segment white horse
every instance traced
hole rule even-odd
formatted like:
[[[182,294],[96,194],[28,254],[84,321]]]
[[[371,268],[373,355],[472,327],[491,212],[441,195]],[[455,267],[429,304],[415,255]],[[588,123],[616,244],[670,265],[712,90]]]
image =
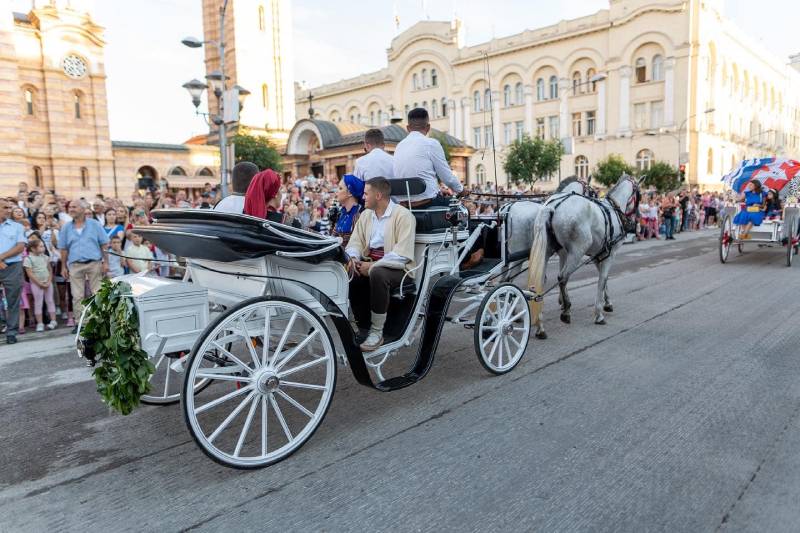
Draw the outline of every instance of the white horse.
[[[530,250],[528,285],[536,295],[531,304],[532,317],[536,330],[536,337],[542,339],[547,337],[542,324],[543,299],[545,292],[545,274],[547,263],[553,253],[558,253],[560,261],[558,283],[560,291],[561,321],[569,324],[571,304],[567,291],[568,278],[579,268],[589,262],[595,262],[599,275],[593,321],[597,324],[606,324],[603,312],[613,312],[613,306],[608,296],[607,283],[610,268],[617,250],[622,244],[626,234],[634,223],[640,198],[639,187],[640,182],[624,174],[602,200],[593,199],[572,191],[553,195],[540,207],[532,230],[533,242]]]

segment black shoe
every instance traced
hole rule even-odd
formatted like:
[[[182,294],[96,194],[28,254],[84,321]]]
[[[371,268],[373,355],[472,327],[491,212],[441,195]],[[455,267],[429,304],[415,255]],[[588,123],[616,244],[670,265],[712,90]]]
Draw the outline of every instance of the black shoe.
[[[17,339],[15,335],[8,335],[7,338],[7,344],[13,344],[17,343]]]
[[[78,326],[74,326],[70,333],[74,335],[78,333]]]

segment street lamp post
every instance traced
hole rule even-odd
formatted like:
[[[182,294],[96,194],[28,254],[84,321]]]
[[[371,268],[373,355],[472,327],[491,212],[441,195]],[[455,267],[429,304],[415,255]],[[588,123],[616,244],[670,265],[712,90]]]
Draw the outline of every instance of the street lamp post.
[[[238,113],[225,113],[225,96],[227,92],[227,82],[228,78],[225,73],[225,39],[224,35],[226,10],[229,0],[224,0],[219,10],[219,36],[218,40],[203,41],[193,37],[188,37],[180,41],[186,46],[192,48],[199,48],[206,44],[212,44],[217,46],[220,64],[220,70],[209,73],[206,77],[217,99],[218,105],[218,114],[210,117],[212,123],[218,126],[219,130],[221,193],[223,197],[227,196],[228,169],[227,152],[227,133],[226,116],[238,117]],[[209,87],[198,80],[193,80],[183,85],[190,93],[194,107],[199,108],[201,92]],[[232,89],[237,92],[239,103],[239,111],[243,107],[244,99],[250,92],[237,85]]]

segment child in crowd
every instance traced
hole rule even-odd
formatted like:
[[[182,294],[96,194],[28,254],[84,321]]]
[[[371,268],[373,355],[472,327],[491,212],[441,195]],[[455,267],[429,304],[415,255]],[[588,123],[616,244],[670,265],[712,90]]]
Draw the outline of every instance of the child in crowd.
[[[143,243],[143,238],[138,234],[134,232],[130,232],[131,244],[125,254],[128,258],[125,261],[131,273],[140,273],[151,269],[151,262],[154,258],[153,254],[149,247]]]
[[[44,332],[43,313],[43,303],[46,303],[50,319],[47,328],[51,330],[57,328],[56,314],[53,293],[53,274],[49,258],[45,253],[45,245],[40,239],[33,239],[28,245],[28,254],[23,261],[23,267],[30,283],[30,289],[32,293],[34,302],[34,313],[36,320],[36,332]]]
[[[110,240],[111,251],[108,255],[108,277],[112,278],[124,275],[123,258],[119,256],[124,254],[122,248],[122,240],[119,235],[113,235]]]

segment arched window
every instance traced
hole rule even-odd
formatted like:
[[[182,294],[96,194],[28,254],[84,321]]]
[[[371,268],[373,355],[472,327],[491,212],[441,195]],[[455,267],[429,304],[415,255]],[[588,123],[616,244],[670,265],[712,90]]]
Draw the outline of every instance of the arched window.
[[[409,105],[405,105],[404,108],[405,116],[407,117],[409,113],[410,109],[410,107]]]
[[[709,147],[707,154],[707,173],[709,174],[713,174],[714,172],[713,155],[713,149]]]
[[[198,176],[207,177],[213,177],[214,175],[213,171],[207,167],[203,167],[205,168],[200,169],[197,174]]]
[[[412,77],[412,90],[418,90],[419,88],[419,80],[418,76],[415,72]]]
[[[422,106],[423,109],[428,110],[428,103],[427,101],[423,101]]]
[[[265,30],[265,12],[264,7],[265,6],[261,5],[258,8],[258,22],[260,32]]]
[[[81,95],[78,93],[74,93],[74,114],[76,119],[81,119]]]
[[[642,83],[646,82],[646,62],[644,58],[641,57],[636,59],[635,66],[635,77],[637,83]]]
[[[481,110],[481,96],[480,92],[476,90],[473,94],[473,112],[480,112]]]
[[[543,101],[545,98],[545,83],[542,77],[536,80],[536,87],[537,101]]]
[[[269,100],[268,85],[266,84],[262,84],[262,105],[265,110],[269,110]]]
[[[480,164],[476,166],[476,178],[479,184],[481,184],[485,183],[486,175],[486,171],[484,165]]]
[[[638,152],[636,156],[636,166],[637,170],[641,172],[649,170],[652,164],[654,157],[653,152],[648,149],[643,149]]]
[[[26,111],[28,115],[34,115],[34,99],[33,90],[27,87],[24,91],[24,96],[26,107]]]
[[[558,78],[554,75],[549,78],[549,99],[556,99],[559,97],[558,90]]]
[[[658,54],[653,57],[652,64],[652,81],[663,81],[664,74],[663,63],[663,56]]]
[[[509,84],[505,84],[503,90],[503,106],[505,107],[509,107],[512,105],[511,96],[511,87]]]
[[[375,113],[374,111],[370,111],[370,125],[374,125],[376,124],[375,119]]]
[[[586,79],[590,92],[594,93],[596,90],[596,81],[592,81],[592,80],[596,74],[595,68],[589,68],[586,73]]]
[[[41,167],[37,166],[33,167],[34,186],[37,188],[41,188],[42,186],[43,180],[42,175],[42,171]]]
[[[448,109],[447,108],[447,102],[446,98],[441,98],[441,103],[442,117],[448,117],[447,113]]]
[[[428,74],[427,69],[422,69],[421,76],[421,83],[422,83],[421,87],[426,89],[429,85]]]
[[[431,105],[431,115],[433,119],[435,119],[439,118],[438,113],[438,101],[436,100],[432,100]]]
[[[187,176],[186,172],[183,168],[179,166],[175,166],[169,171],[169,175],[174,176]]]
[[[575,157],[575,175],[579,177],[584,179],[588,177],[589,167],[589,162],[587,157],[580,155]]]
[[[85,189],[89,187],[89,173],[88,168],[84,167],[81,167],[80,171],[81,177],[81,187]]]
[[[524,91],[522,82],[517,82],[515,86],[515,105],[522,105],[524,102]]]
[[[491,111],[491,91],[488,87],[484,92],[484,109]]]
[[[438,74],[436,70],[437,69],[431,69],[431,86],[434,87],[438,87]]]
[[[581,80],[581,75],[579,71],[575,71],[572,76],[572,81],[573,95],[575,95],[582,91]]]

